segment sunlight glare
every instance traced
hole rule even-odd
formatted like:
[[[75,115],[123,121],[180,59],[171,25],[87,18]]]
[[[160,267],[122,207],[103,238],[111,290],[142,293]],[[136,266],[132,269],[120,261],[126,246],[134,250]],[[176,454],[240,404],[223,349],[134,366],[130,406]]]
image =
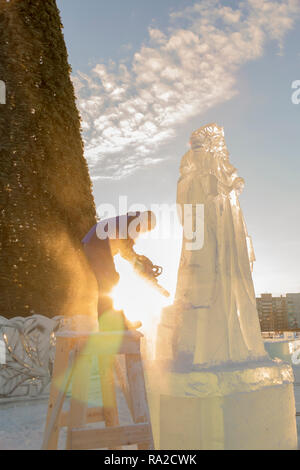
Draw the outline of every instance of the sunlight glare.
[[[171,304],[173,300],[164,297],[153,287],[145,280],[139,277],[134,271],[131,265],[117,254],[115,261],[116,268],[120,275],[120,281],[113,291],[112,296],[115,310],[123,310],[127,318],[131,321],[142,321],[142,326],[141,330],[147,340],[148,349],[152,350],[155,346],[156,334],[157,326],[159,322],[161,311],[164,307]]]

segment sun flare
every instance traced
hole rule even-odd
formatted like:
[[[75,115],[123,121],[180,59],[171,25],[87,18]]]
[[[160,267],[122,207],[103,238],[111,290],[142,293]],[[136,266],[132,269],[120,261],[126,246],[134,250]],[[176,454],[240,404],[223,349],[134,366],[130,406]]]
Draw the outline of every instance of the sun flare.
[[[112,296],[114,303],[114,308],[118,310],[124,310],[126,317],[131,321],[142,321],[142,326],[141,330],[147,339],[147,343],[154,345],[155,341],[157,325],[158,325],[162,308],[172,303],[172,299],[164,297],[149,284],[135,273],[132,267],[128,262],[123,260],[119,255],[115,257],[115,264],[120,276],[120,281],[113,291]]]

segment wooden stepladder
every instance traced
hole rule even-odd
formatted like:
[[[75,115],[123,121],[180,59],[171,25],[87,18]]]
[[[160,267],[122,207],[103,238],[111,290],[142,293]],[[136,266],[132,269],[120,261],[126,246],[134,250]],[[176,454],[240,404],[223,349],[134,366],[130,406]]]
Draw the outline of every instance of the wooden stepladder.
[[[107,449],[122,449],[122,446],[137,445],[137,449],[153,449],[153,438],[145,387],[143,367],[140,350],[140,341],[143,335],[137,331],[111,332],[85,334],[77,333],[57,335],[56,352],[48,408],[47,418],[42,449],[47,450],[55,450],[58,446],[59,432],[62,427],[67,427],[67,439],[66,448],[72,450]],[[102,407],[88,408],[88,399],[89,385],[93,355],[98,358],[100,384],[102,395]],[[120,426],[115,383],[115,376],[124,395],[134,424]],[[71,388],[70,406],[68,411],[63,411],[63,405],[69,388]],[[106,427],[90,427],[90,423],[104,422]],[[125,357],[125,368],[120,366],[120,355]]]

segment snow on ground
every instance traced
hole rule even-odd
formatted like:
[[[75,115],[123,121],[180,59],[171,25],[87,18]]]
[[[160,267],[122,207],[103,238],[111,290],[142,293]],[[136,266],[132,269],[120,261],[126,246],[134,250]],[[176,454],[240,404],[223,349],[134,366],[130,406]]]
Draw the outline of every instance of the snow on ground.
[[[18,449],[37,450],[41,448],[43,432],[47,408],[47,399],[43,403],[27,402],[8,405],[0,405],[0,450],[13,450]]]
[[[43,399],[27,400],[21,401],[17,400],[9,403],[8,400],[0,400],[0,450],[39,450],[42,446],[43,436],[47,413],[48,397]],[[100,388],[97,374],[92,374],[91,383],[89,393],[89,401],[88,406],[93,407],[98,406],[102,406]],[[129,412],[124,398],[119,389],[117,389],[117,395],[119,414],[120,424],[131,423]],[[66,433],[65,428],[60,431],[59,449],[65,449]],[[67,409],[69,405],[69,398],[66,399],[64,409]]]
[[[25,401],[10,403],[5,403],[0,401],[0,450],[38,450],[41,448],[45,423],[47,408],[47,399],[42,400]],[[300,413],[300,367],[294,368],[295,378],[295,391],[296,409]],[[119,407],[121,411],[120,416],[121,423],[130,422],[127,407],[119,392],[118,397]],[[95,381],[90,398],[90,405],[96,406],[97,399],[99,390]],[[62,430],[59,444],[59,448],[63,449],[65,440],[66,432]],[[300,445],[300,417],[297,417],[298,435],[298,440]]]

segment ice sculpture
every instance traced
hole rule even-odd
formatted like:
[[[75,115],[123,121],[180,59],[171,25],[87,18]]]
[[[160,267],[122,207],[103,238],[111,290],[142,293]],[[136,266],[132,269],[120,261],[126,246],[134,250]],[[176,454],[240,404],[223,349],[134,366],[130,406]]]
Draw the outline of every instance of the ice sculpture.
[[[195,238],[197,240],[197,204],[204,209],[204,224],[199,227],[204,230],[204,242],[198,247],[184,234],[175,301],[173,305],[163,310],[157,336],[157,359],[147,370],[149,400],[156,447],[162,449],[297,449],[297,437],[293,383],[293,371],[289,365],[279,360],[273,361],[266,355],[260,331],[251,271],[254,255],[251,240],[248,235],[238,198],[245,181],[238,176],[235,168],[230,164],[223,129],[215,124],[210,124],[193,133],[191,139],[191,148],[183,158],[177,198],[183,222],[186,204],[193,208],[190,217],[194,224]]]
[[[40,315],[34,315],[26,318],[16,317],[8,320],[0,316],[0,342],[5,348],[5,361],[0,361],[0,398],[17,397],[37,397],[42,395],[50,382],[54,358],[55,346],[55,333],[61,326],[63,322],[63,317],[57,317],[50,319]]]
[[[182,216],[186,210],[187,205],[204,205],[204,236],[204,247],[193,251],[191,241],[184,238],[174,306],[164,310],[160,330],[160,338],[163,338],[163,346],[160,350],[160,355],[190,361],[196,364],[210,364],[231,361],[235,362],[265,356],[265,352],[261,338],[252,277],[250,268],[254,260],[254,256],[251,240],[248,235],[238,198],[244,186],[244,180],[237,175],[237,170],[229,163],[229,155],[226,147],[223,128],[210,124],[193,133],[191,137],[191,148],[183,158],[180,169],[181,175],[178,185],[177,202],[180,206]],[[166,336],[169,340],[169,350],[165,345]]]
[[[79,315],[67,317],[57,316],[51,319],[41,315],[33,315],[25,318],[19,317],[8,319],[0,316],[0,399],[15,399],[16,397],[29,398],[39,397],[48,391],[48,387],[50,383],[54,360],[56,339],[56,334],[59,332],[78,331],[82,332],[89,331],[95,331],[99,323],[90,315]]]

